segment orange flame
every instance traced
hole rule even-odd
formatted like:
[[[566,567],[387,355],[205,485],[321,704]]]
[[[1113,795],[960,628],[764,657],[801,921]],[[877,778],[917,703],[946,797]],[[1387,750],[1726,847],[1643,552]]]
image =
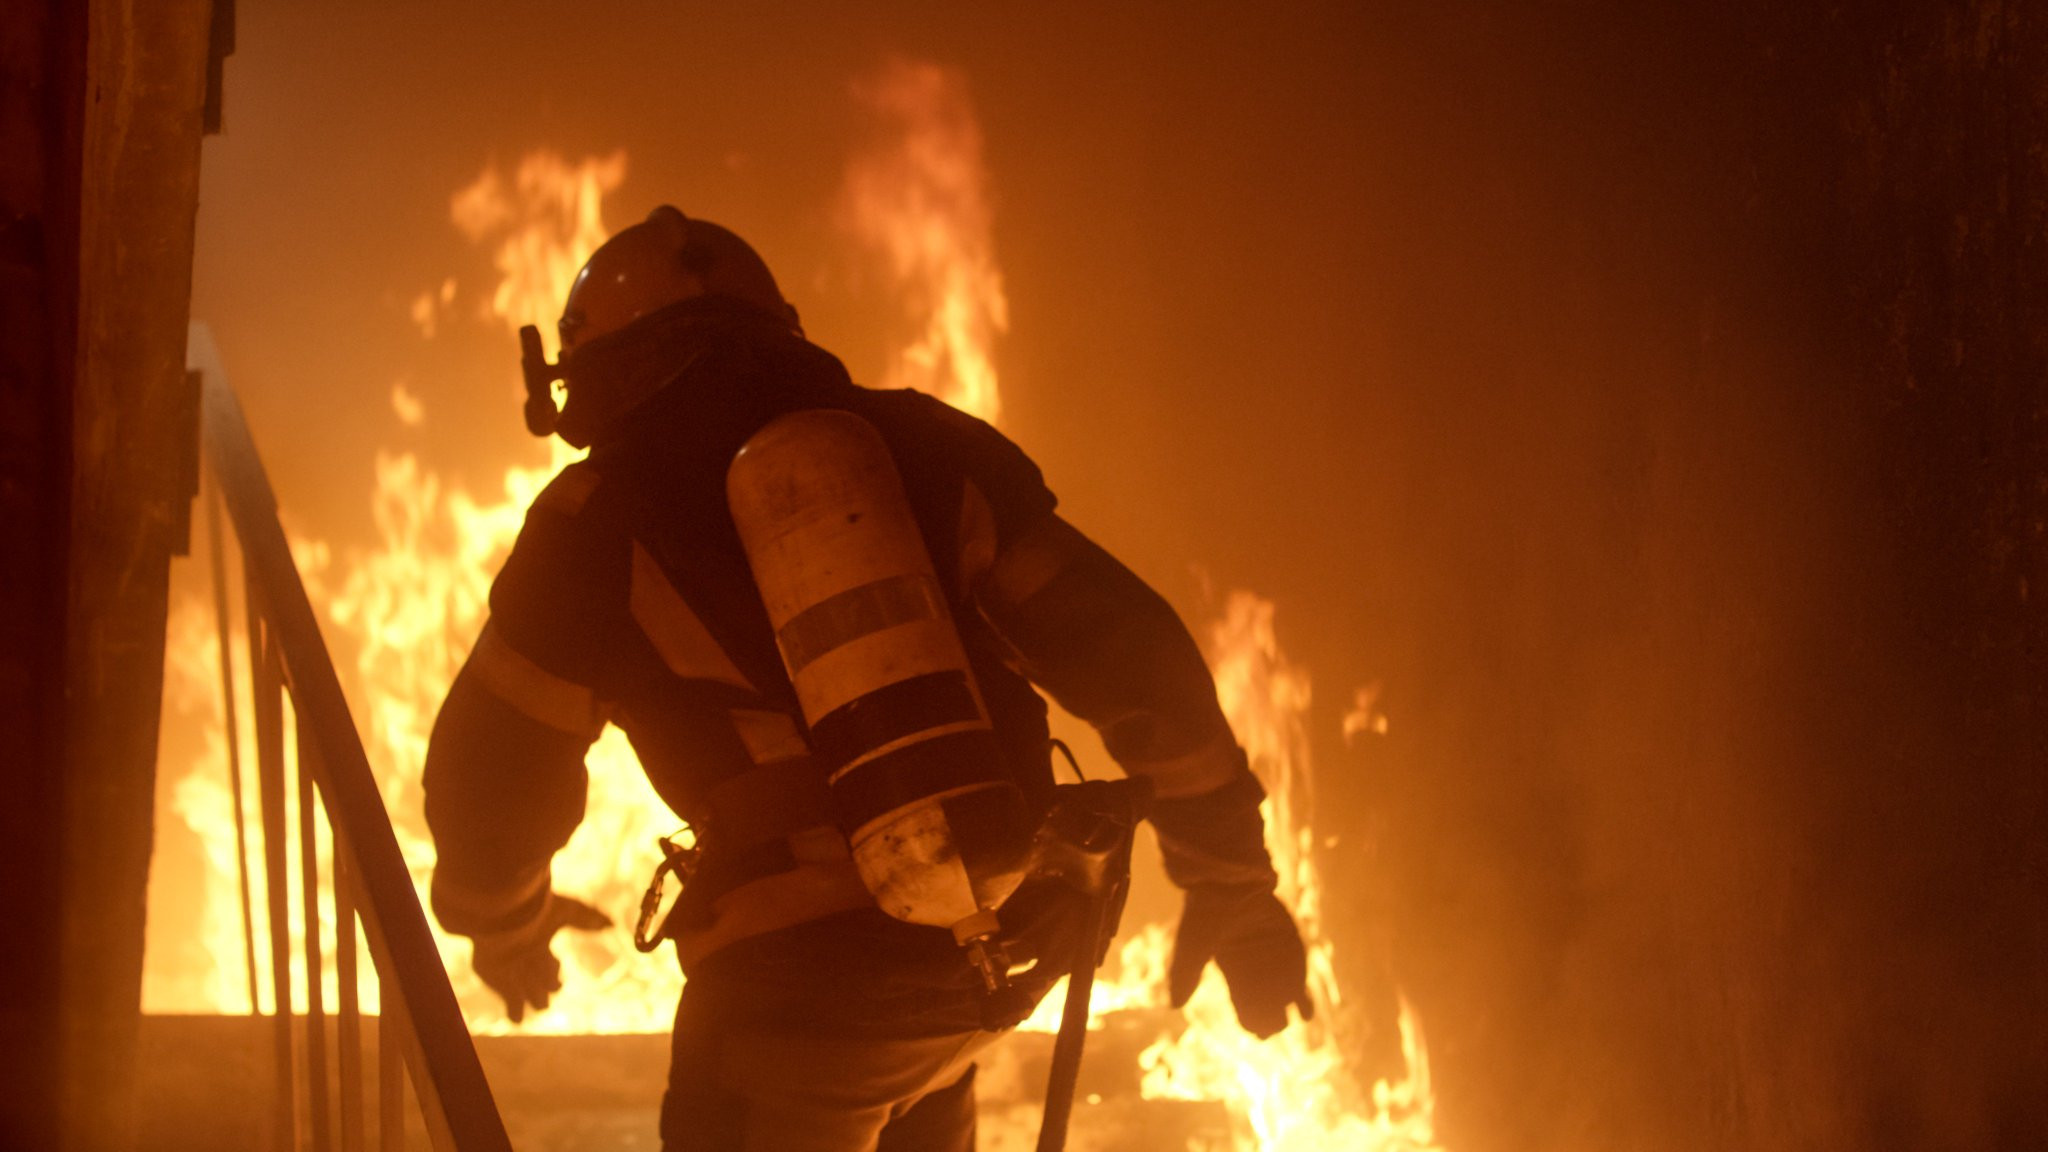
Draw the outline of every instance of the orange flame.
[[[423,894],[434,855],[418,802],[418,783],[433,719],[487,614],[489,586],[524,521],[525,509],[558,471],[581,454],[551,438],[543,465],[507,468],[500,497],[486,502],[445,486],[409,453],[378,454],[373,506],[380,545],[350,560],[338,586],[312,589],[329,622],[355,642],[353,696],[402,846]],[[493,244],[500,282],[490,298],[489,313],[512,331],[532,323],[548,333],[576,272],[606,236],[601,198],[624,178],[625,154],[571,164],[551,152],[528,155],[508,182],[494,166],[451,199],[451,218],[474,242]],[[609,728],[587,756],[590,782],[586,820],[554,862],[554,886],[603,907],[618,923],[631,923],[641,886],[658,861],[655,838],[674,829],[678,820],[651,790],[622,734]],[[681,979],[671,956],[641,955],[617,931],[557,937],[564,985],[546,1010],[528,1017],[521,1030],[548,1033],[663,1031],[669,1026]],[[509,1031],[500,1000],[477,981],[469,965],[467,940],[443,935],[442,951],[472,1031]]]
[[[342,672],[401,847],[423,898],[435,856],[420,804],[419,780],[433,720],[487,613],[489,585],[523,522],[525,509],[560,468],[581,454],[551,439],[543,463],[507,468],[499,497],[485,501],[447,485],[409,452],[379,452],[371,505],[378,544],[335,565],[322,542],[299,540],[293,546],[312,601],[355,664]],[[501,278],[486,312],[512,330],[533,322],[552,336],[552,319],[578,268],[606,236],[601,198],[624,177],[624,153],[573,164],[544,151],[526,157],[509,181],[493,166],[451,200],[451,219],[472,240],[493,244]],[[225,757],[211,621],[198,603],[185,603],[173,617],[167,692],[189,712],[201,711],[205,751],[174,785],[175,811],[207,846],[208,869],[202,919],[210,965],[178,966],[154,957],[145,1005],[151,1011],[245,1011],[230,802],[219,765]],[[622,734],[608,729],[591,751],[588,816],[555,863],[555,884],[630,924],[642,885],[659,859],[654,841],[678,823],[648,784]],[[671,956],[637,954],[622,932],[558,937],[564,987],[547,1010],[526,1019],[529,1032],[659,1032],[669,1028],[681,979]],[[474,978],[463,938],[440,935],[443,957],[473,1031],[509,1031],[499,999]],[[409,388],[394,388],[393,413],[408,426],[429,418]],[[260,859],[253,859],[258,937],[265,933]],[[294,980],[303,999],[303,963],[295,961]],[[437,298],[445,304],[456,294],[445,282]],[[322,939],[331,960],[331,924]],[[256,812],[253,785],[244,810]]]
[[[552,151],[542,150],[525,156],[509,184],[494,164],[450,201],[454,225],[475,243],[497,242],[495,261],[502,278],[491,298],[489,311],[514,331],[526,324],[537,325],[552,356],[555,319],[577,272],[609,234],[602,220],[602,199],[624,179],[627,158],[622,150],[602,159],[590,158],[572,166]],[[454,294],[444,285],[444,299]]]
[[[870,81],[856,85],[855,94],[883,122],[885,145],[858,156],[848,167],[841,197],[842,213],[852,235],[883,254],[911,318],[922,323],[922,333],[899,351],[883,382],[888,387],[915,387],[992,423],[1001,413],[992,352],[993,340],[1008,329],[1008,306],[994,252],[981,134],[959,74],[934,65],[898,60]]]
[[[1311,764],[1306,719],[1311,696],[1309,676],[1280,653],[1273,627],[1274,604],[1239,591],[1210,630],[1206,647],[1224,710],[1267,789],[1266,828],[1282,900],[1294,911],[1308,947],[1310,988],[1322,1012],[1263,1043],[1240,1029],[1220,978],[1206,979],[1185,1009],[1186,1028],[1160,1037],[1141,1055],[1141,1093],[1148,1099],[1223,1100],[1240,1128],[1238,1148],[1363,1152],[1424,1152],[1435,1147],[1427,1061],[1419,1022],[1404,1001],[1398,1020],[1407,1075],[1360,1089],[1337,1042],[1336,1019],[1346,1011],[1334,967],[1334,947],[1322,929],[1322,883],[1313,856]],[[843,197],[855,236],[884,252],[913,309],[928,318],[922,335],[901,352],[888,383],[918,387],[993,422],[1001,410],[990,342],[1007,328],[1007,308],[993,251],[980,132],[959,76],[935,66],[897,61],[857,91],[895,127],[896,137],[850,165]],[[1090,1002],[1091,1028],[1113,1011],[1163,1007],[1171,931],[1164,923],[1136,927],[1119,946],[1115,971],[1096,983]],[[1063,983],[1044,1000],[1023,1030],[1056,1031],[1065,991]],[[1028,1143],[1028,1136],[1006,1130],[1019,1116],[990,1116],[993,1141]],[[1375,716],[1367,730],[1384,731],[1384,718]]]
[[[196,723],[200,749],[180,772],[159,771],[159,810],[176,816],[199,839],[205,872],[199,887],[199,931],[193,940],[173,942],[152,934],[145,963],[142,1008],[151,1013],[242,1013],[274,1010],[278,993],[268,963],[269,912],[262,865],[258,778],[253,761],[254,719],[246,706],[240,710],[238,739],[245,750],[242,807],[249,825],[250,904],[257,955],[256,998],[252,1007],[245,964],[231,792],[227,769],[227,740],[221,700],[215,624],[210,606],[195,598],[182,601],[172,610],[167,631],[165,701],[167,717]],[[308,1003],[303,890],[294,882],[286,885],[286,934],[293,959],[286,992],[295,1011],[304,1012]],[[331,900],[322,904],[319,928],[324,1003],[337,1004],[335,925]],[[285,852],[295,868],[301,854],[297,789],[285,788]],[[247,633],[238,623],[230,628],[230,658],[239,689],[248,691]],[[319,869],[331,876],[332,842],[323,821],[316,821],[315,853]],[[296,742],[289,708],[284,717],[284,760],[287,782],[296,778]],[[325,562],[322,548],[295,543],[295,556],[303,570],[317,571]],[[151,869],[151,908],[159,907],[171,878]],[[361,988],[363,1009],[374,1012],[379,1004],[375,987]],[[358,961],[367,971],[369,959],[364,951]]]
[[[1271,602],[1242,590],[1229,596],[1223,615],[1211,623],[1205,646],[1225,712],[1268,792],[1265,813],[1267,845],[1279,874],[1279,896],[1293,910],[1308,949],[1310,993],[1319,1007],[1315,1022],[1295,1021],[1278,1036],[1261,1042],[1241,1029],[1222,980],[1211,972],[1183,1010],[1184,1028],[1163,1032],[1140,1054],[1141,1094],[1148,1099],[1221,1101],[1233,1116],[1236,1149],[1317,1152],[1426,1152],[1437,1148],[1427,1055],[1419,1020],[1403,999],[1397,1021],[1406,1074],[1360,1089],[1337,1038],[1349,1012],[1335,974],[1335,950],[1321,923],[1323,883],[1313,857],[1311,757],[1306,721],[1311,697],[1310,678],[1278,649]],[[1120,946],[1115,968],[1098,981],[1090,1006],[1090,1027],[1103,1028],[1106,1016],[1132,1008],[1163,1008],[1171,932],[1165,924],[1139,926]],[[1023,1028],[1051,1032],[1057,1027],[1064,985],[1049,996]]]
[[[1185,1027],[1161,1034],[1140,1059],[1146,1098],[1222,1100],[1235,1120],[1237,1148],[1417,1151],[1436,1148],[1426,1053],[1419,1023],[1404,1001],[1398,1018],[1406,1074],[1365,1087],[1356,1082],[1336,1038],[1346,1007],[1321,919],[1323,885],[1312,855],[1308,675],[1278,650],[1271,602],[1238,592],[1210,631],[1208,650],[1226,713],[1267,786],[1268,845],[1307,942],[1318,1018],[1261,1043],[1240,1030],[1219,979],[1205,981],[1185,1011]],[[575,453],[551,439],[546,462],[507,468],[499,497],[485,501],[446,486],[409,453],[379,453],[373,502],[378,546],[336,562],[318,541],[294,542],[316,605],[356,654],[349,687],[404,852],[423,893],[434,855],[420,812],[418,784],[430,723],[485,617],[488,587],[534,496]],[[1000,272],[994,259],[980,133],[957,76],[929,65],[897,64],[858,91],[896,133],[849,166],[843,203],[852,233],[882,252],[915,314],[927,321],[893,364],[888,382],[919,386],[989,420],[1001,411],[991,343],[1008,326]],[[452,199],[451,217],[476,242],[494,245],[500,278],[488,312],[509,328],[550,321],[578,267],[605,235],[601,198],[623,178],[624,154],[576,163],[536,152],[509,181],[493,167]],[[170,972],[153,956],[144,1002],[151,1011],[245,1010],[240,935],[211,619],[199,604],[186,602],[173,615],[167,685],[169,701],[211,725],[203,751],[171,787],[174,808],[206,844],[209,867],[203,931],[213,966]],[[653,839],[677,822],[650,789],[623,737],[609,728],[591,752],[587,819],[555,863],[555,884],[629,922],[640,887],[656,861]],[[565,988],[525,1029],[544,1032],[666,1031],[681,982],[671,957],[633,953],[621,932],[558,938]],[[1090,1014],[1163,1006],[1169,927],[1152,923],[1131,931],[1094,995]],[[444,957],[473,1030],[507,1031],[500,1003],[470,973],[466,940],[442,937]],[[1353,730],[1384,731],[1384,722],[1362,697]],[[1052,1029],[1061,995],[1057,990],[1027,1028]],[[422,407],[393,397],[395,414],[408,423],[428,418]],[[263,932],[260,860],[252,860],[259,934]]]
[[[1419,1152],[1436,1147],[1427,1061],[1418,1020],[1404,1002],[1398,1020],[1407,1075],[1398,1081],[1379,1080],[1367,1097],[1359,1091],[1336,1039],[1336,1020],[1346,1009],[1335,974],[1334,946],[1322,930],[1322,882],[1313,857],[1311,758],[1305,721],[1311,696],[1309,676],[1280,652],[1273,627],[1274,604],[1245,591],[1231,594],[1223,616],[1210,626],[1207,648],[1224,710],[1269,793],[1264,810],[1268,846],[1280,878],[1279,897],[1293,910],[1308,949],[1310,992],[1321,1010],[1315,1022],[1296,1022],[1275,1038],[1260,1042],[1237,1027],[1225,987],[1212,974],[1185,1008],[1188,1027],[1177,1036],[1163,1036],[1140,1056],[1146,1098],[1224,1099],[1250,1132],[1240,1148]]]

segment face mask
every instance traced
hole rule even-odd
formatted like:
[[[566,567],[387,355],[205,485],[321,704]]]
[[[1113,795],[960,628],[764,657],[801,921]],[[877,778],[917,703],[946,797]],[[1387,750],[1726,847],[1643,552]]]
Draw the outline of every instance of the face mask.
[[[639,332],[637,323],[619,331],[584,343],[562,362],[567,395],[553,430],[574,447],[587,447],[603,429],[666,386],[689,368],[701,352],[686,339],[700,326],[693,325],[690,332],[666,326]]]
[[[526,409],[528,429],[536,435],[556,434],[575,447],[586,447],[614,421],[668,386],[691,367],[720,333],[758,330],[788,336],[787,325],[744,302],[710,295],[673,304],[642,317],[618,331],[590,339],[552,365],[545,360],[535,328],[522,331],[528,397]],[[565,382],[567,396],[558,413],[555,409],[552,386],[557,378]]]

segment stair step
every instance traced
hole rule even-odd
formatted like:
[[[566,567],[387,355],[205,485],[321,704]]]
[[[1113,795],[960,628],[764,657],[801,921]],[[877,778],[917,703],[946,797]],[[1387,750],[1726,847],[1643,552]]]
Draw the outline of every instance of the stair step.
[[[657,1119],[669,1061],[669,1037],[663,1033],[618,1035],[477,1037],[477,1052],[517,1152],[658,1152]],[[267,1017],[149,1015],[141,1023],[137,1146],[171,1152],[256,1152],[264,1148],[272,1075],[271,1021]],[[1154,1012],[1113,1015],[1104,1030],[1091,1035],[1073,1118],[1070,1152],[1180,1152],[1191,1147],[1228,1147],[1228,1116],[1220,1105],[1139,1099],[1137,1055],[1178,1017]],[[1024,1032],[1006,1039],[983,1058],[978,1084],[982,1113],[980,1152],[1021,1152],[1033,1146],[1053,1037]],[[375,1130],[375,1018],[363,1029],[367,1129]],[[408,1149],[427,1149],[424,1128],[408,1102]],[[336,1076],[333,1028],[329,1022],[330,1076]],[[302,1038],[304,1017],[293,1022]]]

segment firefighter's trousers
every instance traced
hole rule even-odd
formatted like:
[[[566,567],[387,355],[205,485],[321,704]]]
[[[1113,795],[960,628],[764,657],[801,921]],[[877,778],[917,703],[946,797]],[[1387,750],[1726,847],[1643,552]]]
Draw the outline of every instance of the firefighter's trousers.
[[[980,1031],[914,1039],[837,1035],[830,1029],[773,1028],[728,1020],[694,1002],[687,988],[678,1014],[669,1084],[660,1116],[664,1152],[973,1152],[975,1131],[974,1060],[1000,1034]]]

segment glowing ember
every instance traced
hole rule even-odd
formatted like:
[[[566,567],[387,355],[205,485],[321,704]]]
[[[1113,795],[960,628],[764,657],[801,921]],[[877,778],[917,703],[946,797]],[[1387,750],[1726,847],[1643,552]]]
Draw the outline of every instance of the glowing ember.
[[[1382,691],[1382,684],[1376,680],[1354,691],[1353,707],[1343,717],[1341,729],[1345,743],[1349,746],[1360,735],[1384,735],[1389,732],[1390,720],[1379,708],[1379,698]]]

